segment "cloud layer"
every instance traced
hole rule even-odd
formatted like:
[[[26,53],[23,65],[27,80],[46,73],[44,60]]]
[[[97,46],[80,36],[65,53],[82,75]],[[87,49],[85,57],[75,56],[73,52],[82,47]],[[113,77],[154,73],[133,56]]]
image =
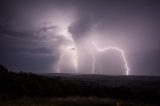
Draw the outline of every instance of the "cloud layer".
[[[54,1],[47,0],[43,1],[19,0],[12,1],[6,0],[0,2],[0,63],[5,65],[16,70],[24,70],[34,72],[55,72],[57,62],[59,58],[61,52],[60,48],[71,42],[67,39],[66,35],[72,34],[71,35],[79,47],[80,53],[85,54],[89,59],[89,54],[87,54],[88,51],[82,46],[85,41],[90,42],[89,40],[93,38],[94,40],[98,41],[100,45],[105,46],[117,46],[125,50],[132,72],[132,74],[149,74],[160,75],[159,68],[160,70],[159,61],[160,56],[158,55],[160,49],[159,45],[160,33],[159,29],[160,25],[160,17],[159,13],[160,7],[160,2],[157,0],[133,0],[135,1],[127,0],[100,0],[102,1],[94,0],[66,0],[52,0]],[[109,55],[105,55],[103,62],[105,66],[110,63],[109,58],[116,56]],[[121,70],[121,59],[117,59],[111,66],[115,63]],[[105,70],[116,70],[117,73],[121,74],[117,69],[104,67],[103,71],[106,73]]]

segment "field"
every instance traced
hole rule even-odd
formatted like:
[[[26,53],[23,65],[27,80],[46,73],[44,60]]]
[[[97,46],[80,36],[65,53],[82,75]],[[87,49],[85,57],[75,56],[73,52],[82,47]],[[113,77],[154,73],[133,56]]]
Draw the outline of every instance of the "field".
[[[5,100],[6,101],[2,100],[1,101],[0,106],[159,106],[157,105],[156,105],[145,103],[130,101],[125,101],[117,100],[106,98],[89,97],[84,98],[80,97],[68,97],[66,98],[21,98]]]
[[[0,106],[160,106],[159,100],[160,96],[160,77],[152,76],[118,76],[96,75],[92,75],[70,74],[47,74],[39,75],[31,73],[25,73],[23,72],[15,73],[1,66],[0,69]]]

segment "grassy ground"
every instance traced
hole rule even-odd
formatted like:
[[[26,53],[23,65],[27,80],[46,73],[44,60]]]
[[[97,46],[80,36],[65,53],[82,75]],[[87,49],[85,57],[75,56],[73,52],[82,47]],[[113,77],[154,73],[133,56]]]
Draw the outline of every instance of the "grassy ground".
[[[89,97],[85,98],[79,97],[69,97],[65,98],[28,98],[12,99],[5,99],[7,100],[1,99],[0,102],[0,106],[157,106],[155,105],[145,103],[141,103],[130,101],[131,102],[127,101],[123,101],[115,100],[107,98],[103,98],[99,99],[101,98]]]

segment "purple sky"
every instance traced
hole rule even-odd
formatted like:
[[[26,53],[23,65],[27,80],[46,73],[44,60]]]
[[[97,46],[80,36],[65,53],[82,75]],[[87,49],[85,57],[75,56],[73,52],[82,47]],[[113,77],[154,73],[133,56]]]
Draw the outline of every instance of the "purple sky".
[[[16,71],[22,70],[27,72],[40,73],[56,72],[58,62],[60,58],[60,54],[62,53],[63,46],[70,44],[72,38],[78,48],[79,64],[79,73],[91,73],[92,58],[87,48],[92,40],[98,42],[99,46],[104,47],[115,46],[124,50],[130,69],[130,73],[134,75],[160,75],[160,12],[160,4],[159,0],[11,0],[2,0],[0,3],[0,64]],[[108,53],[102,54],[95,53],[97,61],[97,63],[101,63],[102,67],[102,74],[113,74],[124,75],[124,64],[120,54],[114,51],[109,51]],[[74,68],[68,67],[70,58],[66,54],[62,67],[62,72],[73,72]],[[98,64],[96,64],[95,70],[98,74],[100,69]]]

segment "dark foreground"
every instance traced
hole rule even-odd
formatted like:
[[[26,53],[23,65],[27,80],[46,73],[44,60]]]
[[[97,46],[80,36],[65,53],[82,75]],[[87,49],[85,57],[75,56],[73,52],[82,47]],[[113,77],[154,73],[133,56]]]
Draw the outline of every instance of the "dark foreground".
[[[65,74],[48,74],[51,76],[45,75],[37,75],[30,73],[23,73],[25,72],[15,73],[11,71],[0,65],[0,106],[77,106],[106,106],[159,106],[160,94],[160,77],[148,76],[116,76],[94,75],[87,75]]]
[[[156,105],[151,103],[147,103],[131,101],[124,101],[118,100],[107,98],[88,97],[68,97],[64,98],[19,98],[13,99],[13,98],[8,100],[4,100],[0,102],[0,106],[158,106],[160,105]]]

